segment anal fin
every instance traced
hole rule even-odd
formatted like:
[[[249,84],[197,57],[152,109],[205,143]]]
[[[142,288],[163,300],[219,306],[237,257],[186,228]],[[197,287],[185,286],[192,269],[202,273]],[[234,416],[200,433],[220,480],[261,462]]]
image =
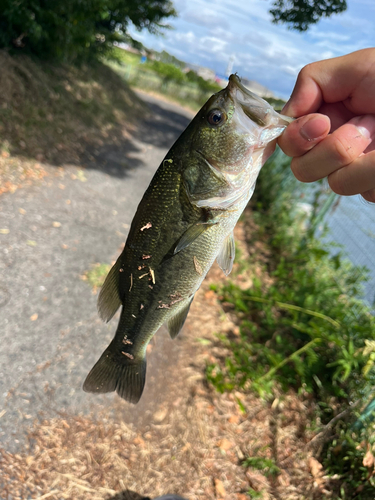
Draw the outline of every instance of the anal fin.
[[[220,251],[217,257],[217,261],[220,267],[223,271],[225,275],[229,275],[232,269],[235,256],[235,244],[234,239],[233,232],[231,232],[224,241]]]
[[[187,305],[186,305],[175,315],[168,321],[167,325],[170,336],[173,339],[177,337],[183,326],[187,317],[191,304],[194,298],[194,296],[193,296]]]
[[[118,259],[109,272],[101,289],[99,294],[97,306],[100,318],[105,322],[108,322],[114,315],[122,303],[119,293],[119,276],[121,265],[120,259]]]

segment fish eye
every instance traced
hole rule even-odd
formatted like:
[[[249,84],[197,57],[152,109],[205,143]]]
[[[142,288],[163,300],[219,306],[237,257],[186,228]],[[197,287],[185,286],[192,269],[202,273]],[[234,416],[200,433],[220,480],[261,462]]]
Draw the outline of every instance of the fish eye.
[[[210,125],[216,126],[220,125],[225,122],[226,118],[226,114],[218,109],[214,109],[208,114],[207,119]]]

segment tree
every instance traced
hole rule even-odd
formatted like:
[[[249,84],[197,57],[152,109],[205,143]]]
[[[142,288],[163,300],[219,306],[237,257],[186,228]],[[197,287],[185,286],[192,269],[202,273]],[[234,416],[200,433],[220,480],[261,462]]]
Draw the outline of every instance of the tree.
[[[157,33],[168,26],[163,23],[166,18],[177,15],[170,0],[17,0],[0,0],[0,48],[8,48],[55,60],[78,60],[96,56],[109,50],[115,42],[128,41],[127,29],[130,22],[138,29],[146,28],[153,33]]]
[[[313,24],[317,23],[322,17],[326,17],[343,12],[347,9],[347,5],[346,0],[276,0],[273,4],[273,8],[269,10],[273,18],[273,22],[277,24],[280,23],[286,23],[290,28],[301,32],[305,31]]]

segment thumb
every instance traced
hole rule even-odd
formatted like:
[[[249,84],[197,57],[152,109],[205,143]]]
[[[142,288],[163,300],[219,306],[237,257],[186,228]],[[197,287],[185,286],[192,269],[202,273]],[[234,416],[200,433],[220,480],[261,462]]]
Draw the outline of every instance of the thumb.
[[[328,116],[320,114],[311,114],[302,117],[290,123],[278,140],[278,144],[287,156],[294,157],[301,156],[312,148],[329,134],[331,123]]]

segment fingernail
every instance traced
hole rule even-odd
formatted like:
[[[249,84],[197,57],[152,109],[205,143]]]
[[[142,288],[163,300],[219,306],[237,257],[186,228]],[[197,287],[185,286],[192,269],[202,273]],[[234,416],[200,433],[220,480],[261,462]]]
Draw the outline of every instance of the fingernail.
[[[367,139],[373,140],[375,136],[375,115],[365,115],[363,116],[353,118],[350,122],[354,124],[361,135]]]
[[[300,134],[305,140],[312,141],[317,139],[329,131],[329,124],[326,119],[320,118],[311,118],[302,126],[300,130]]]

